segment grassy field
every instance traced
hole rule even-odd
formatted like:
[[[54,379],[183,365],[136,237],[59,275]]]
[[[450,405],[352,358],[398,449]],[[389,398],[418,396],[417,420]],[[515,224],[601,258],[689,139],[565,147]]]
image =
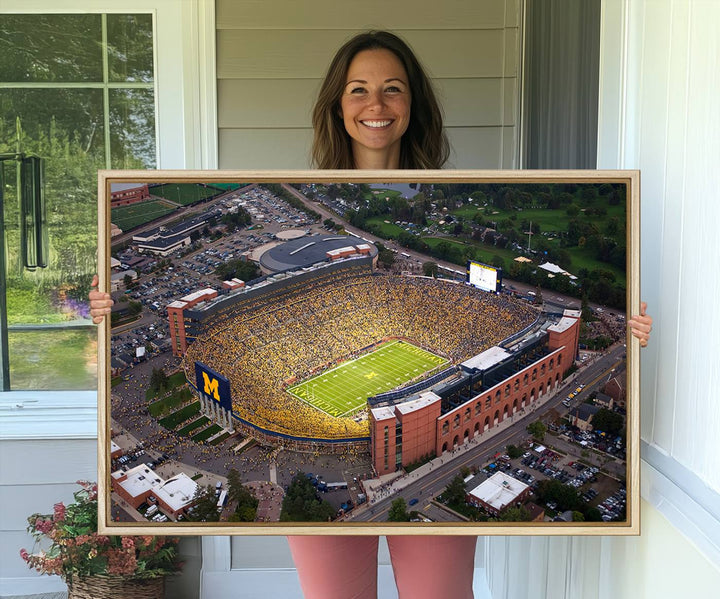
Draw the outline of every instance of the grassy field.
[[[404,232],[403,228],[389,221],[385,222],[388,219],[381,216],[371,218],[366,221],[367,227],[372,226],[377,227],[377,230],[381,231],[382,236],[388,239],[396,239],[400,233]]]
[[[111,221],[123,231],[127,231],[173,212],[178,209],[160,200],[150,200],[150,201],[124,206],[113,208],[111,212]]]
[[[191,399],[192,395],[189,389],[185,388],[174,391],[170,396],[169,396],[152,403],[148,406],[148,410],[153,417],[157,418],[172,411],[174,409]]]
[[[460,241],[451,238],[425,237],[423,239],[432,249],[443,242],[458,246],[463,252],[466,247],[470,247],[474,250],[472,256],[477,260],[484,263],[491,264],[493,256],[499,256],[506,261],[506,265],[515,258],[517,254],[513,251],[487,246],[481,243],[470,241],[466,242]]]
[[[200,442],[205,441],[222,430],[220,426],[214,423],[213,425],[205,429],[201,432],[191,437],[195,442]]]
[[[365,199],[370,199],[374,197],[385,199],[390,199],[400,197],[403,195],[400,192],[392,189],[386,188],[382,188],[374,189],[368,194],[364,194]]]
[[[200,401],[195,402],[186,406],[164,418],[160,419],[159,422],[162,426],[169,429],[173,429],[179,425],[182,422],[194,415],[199,413],[200,409]]]
[[[202,416],[181,428],[176,431],[179,435],[183,436],[187,436],[190,432],[205,425],[211,420],[206,416]]]
[[[186,382],[185,376],[184,372],[180,371],[173,374],[168,377],[168,384],[167,389],[176,389],[177,387],[184,386]],[[149,401],[153,400],[157,398],[161,395],[167,392],[166,390],[159,391],[155,389],[148,389],[146,392],[146,399]]]
[[[313,378],[286,389],[289,393],[301,400],[334,417],[347,416],[365,406],[368,397],[393,389],[435,368],[448,363],[445,359],[406,342],[395,341],[385,344],[379,348],[360,357],[346,362]]]
[[[200,184],[186,183],[169,183],[155,187],[152,187],[150,191],[152,195],[170,200],[184,206],[189,205],[209,197],[217,195],[221,190],[214,187],[206,187]]]

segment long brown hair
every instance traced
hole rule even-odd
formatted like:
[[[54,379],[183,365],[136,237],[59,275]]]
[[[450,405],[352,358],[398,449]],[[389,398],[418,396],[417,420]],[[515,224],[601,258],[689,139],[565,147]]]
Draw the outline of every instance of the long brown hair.
[[[370,31],[357,35],[344,44],[336,53],[329,67],[319,93],[312,115],[314,134],[312,149],[312,160],[315,167],[322,169],[351,169],[355,167],[350,138],[345,129],[340,112],[340,102],[350,63],[358,53],[365,50],[382,49],[391,51],[402,63],[407,74],[412,98],[410,120],[401,142],[400,169],[437,169],[443,166],[449,155],[449,145],[442,126],[442,114],[430,80],[409,46],[399,37],[387,31]]]

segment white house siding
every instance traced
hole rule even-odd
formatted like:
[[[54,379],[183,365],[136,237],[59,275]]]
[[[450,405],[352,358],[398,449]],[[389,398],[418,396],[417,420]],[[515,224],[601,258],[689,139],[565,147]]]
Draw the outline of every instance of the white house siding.
[[[323,0],[314,3],[219,0],[216,4],[219,167],[237,169],[308,168],[312,132],[309,117],[321,80],[336,49],[355,34],[368,29],[391,29],[409,41],[436,83],[445,113],[445,120],[452,149],[450,165],[456,168],[517,168],[518,142],[517,126],[519,108],[518,95],[521,57],[520,0],[499,0],[433,2],[368,0],[364,2]]]

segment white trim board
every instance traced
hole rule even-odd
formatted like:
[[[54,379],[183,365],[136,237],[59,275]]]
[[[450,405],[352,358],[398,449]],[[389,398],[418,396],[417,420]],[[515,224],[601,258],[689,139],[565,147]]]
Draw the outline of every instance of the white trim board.
[[[716,566],[720,568],[720,495],[705,484],[698,476],[678,462],[643,440],[641,446],[641,496],[654,506],[682,534],[687,538]]]

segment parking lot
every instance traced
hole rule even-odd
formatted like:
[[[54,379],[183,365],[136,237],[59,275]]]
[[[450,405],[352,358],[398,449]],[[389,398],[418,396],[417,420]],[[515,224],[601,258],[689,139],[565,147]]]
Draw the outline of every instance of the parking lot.
[[[623,514],[625,503],[625,489],[623,484],[616,479],[601,472],[599,468],[567,455],[554,451],[543,446],[528,449],[520,458],[510,459],[506,453],[492,458],[472,481],[468,481],[467,488],[472,488],[494,473],[500,471],[527,484],[534,490],[540,481],[552,479],[577,489],[582,500],[593,507],[598,507],[604,521],[618,520]],[[542,506],[554,512],[558,506],[552,502]]]

